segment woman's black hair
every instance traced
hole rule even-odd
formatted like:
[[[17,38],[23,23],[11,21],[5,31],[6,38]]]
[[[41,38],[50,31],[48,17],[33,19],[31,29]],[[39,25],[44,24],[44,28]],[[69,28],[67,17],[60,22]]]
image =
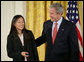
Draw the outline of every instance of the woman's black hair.
[[[18,31],[17,31],[15,26],[14,25],[16,22],[16,20],[17,22],[19,18],[23,18],[24,24],[25,26],[25,20],[23,16],[21,15],[15,15],[12,20],[10,32],[9,34],[14,33],[14,34],[18,34]],[[22,29],[22,32],[26,29],[24,25],[23,31]]]

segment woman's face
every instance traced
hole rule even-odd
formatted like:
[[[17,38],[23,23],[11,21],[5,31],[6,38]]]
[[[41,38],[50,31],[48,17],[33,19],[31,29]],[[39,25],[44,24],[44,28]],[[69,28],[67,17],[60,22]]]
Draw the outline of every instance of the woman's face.
[[[22,30],[24,27],[24,22],[22,17],[21,17],[16,21],[15,26],[17,30]]]

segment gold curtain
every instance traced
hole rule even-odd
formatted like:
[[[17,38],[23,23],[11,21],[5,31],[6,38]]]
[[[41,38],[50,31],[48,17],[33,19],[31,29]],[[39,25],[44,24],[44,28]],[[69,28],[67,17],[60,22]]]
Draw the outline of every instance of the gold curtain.
[[[44,20],[45,21],[49,19],[50,19],[49,16],[49,10],[48,10],[50,5],[53,3],[61,3],[63,5],[64,9],[64,15],[63,13],[64,18],[66,18],[66,14],[67,6],[68,2],[66,1],[27,1],[27,17],[26,21],[27,19],[26,23],[26,27],[27,29],[32,31],[35,37],[35,39],[38,38],[42,33]],[[37,47],[39,58],[40,61],[44,61],[45,59],[45,52],[46,44],[45,43],[41,45],[42,46]],[[83,34],[83,1],[77,1],[78,5],[79,12],[80,18],[81,28]]]

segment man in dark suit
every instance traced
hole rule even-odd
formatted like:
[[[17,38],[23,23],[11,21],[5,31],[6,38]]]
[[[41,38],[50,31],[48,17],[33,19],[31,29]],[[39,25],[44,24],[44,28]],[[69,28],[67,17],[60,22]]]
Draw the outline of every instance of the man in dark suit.
[[[46,42],[47,43],[46,46],[47,44],[46,51],[45,60],[48,61],[79,61],[79,52],[78,39],[77,32],[75,24],[71,23],[73,22],[68,21],[62,17],[63,12],[63,8],[61,4],[57,3],[55,3],[51,5],[49,9],[49,12],[51,20],[49,20],[45,22],[44,22],[42,35],[38,38],[36,40],[36,45],[39,46],[44,43]]]

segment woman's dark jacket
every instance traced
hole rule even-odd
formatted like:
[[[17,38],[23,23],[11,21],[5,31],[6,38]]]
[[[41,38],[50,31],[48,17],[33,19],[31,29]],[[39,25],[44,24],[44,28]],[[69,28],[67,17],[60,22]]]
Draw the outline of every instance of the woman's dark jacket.
[[[35,42],[35,40],[34,36],[32,32],[28,30],[24,30],[26,31],[23,31],[24,45],[23,47],[20,39],[17,34],[12,33],[8,35],[7,40],[7,53],[10,58],[13,58],[13,61],[24,61],[24,58],[21,54],[22,51],[28,52],[29,53],[29,57],[26,59],[29,61],[39,61],[38,56],[37,50]]]

